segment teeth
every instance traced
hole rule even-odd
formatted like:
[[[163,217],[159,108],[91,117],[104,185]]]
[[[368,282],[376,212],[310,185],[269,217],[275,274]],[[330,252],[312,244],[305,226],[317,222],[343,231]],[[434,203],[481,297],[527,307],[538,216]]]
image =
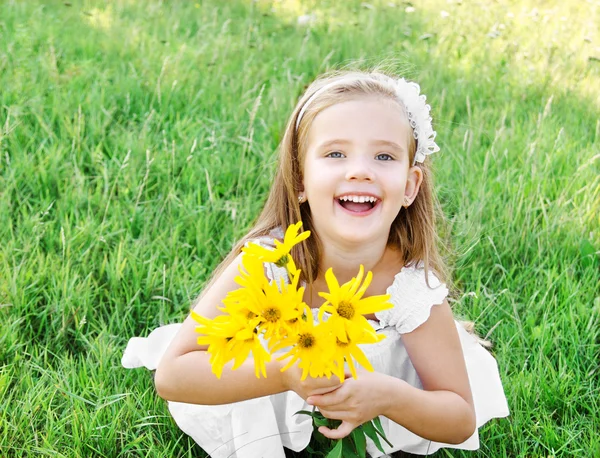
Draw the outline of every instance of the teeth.
[[[368,202],[373,203],[377,201],[377,198],[372,196],[355,196],[349,195],[351,196],[343,196],[339,198],[339,200],[344,201],[351,201],[357,203],[361,203]]]

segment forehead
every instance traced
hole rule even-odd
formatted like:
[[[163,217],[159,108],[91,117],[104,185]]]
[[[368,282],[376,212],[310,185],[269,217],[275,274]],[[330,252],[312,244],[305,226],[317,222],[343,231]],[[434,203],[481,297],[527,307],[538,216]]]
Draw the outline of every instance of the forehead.
[[[404,110],[397,102],[377,96],[367,96],[353,99],[338,103],[324,109],[314,118],[308,131],[308,145],[309,149],[334,140],[341,140],[359,144],[372,141],[380,141],[393,142],[407,147],[409,136],[411,132]]]

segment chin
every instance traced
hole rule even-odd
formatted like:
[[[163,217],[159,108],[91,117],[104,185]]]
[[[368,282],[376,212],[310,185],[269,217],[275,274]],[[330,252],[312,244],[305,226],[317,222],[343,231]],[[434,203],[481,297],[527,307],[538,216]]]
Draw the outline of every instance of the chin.
[[[365,230],[359,227],[361,225],[349,225],[342,229],[337,229],[336,234],[338,240],[353,244],[357,244],[368,243],[376,240],[380,240],[385,235],[368,230]]]

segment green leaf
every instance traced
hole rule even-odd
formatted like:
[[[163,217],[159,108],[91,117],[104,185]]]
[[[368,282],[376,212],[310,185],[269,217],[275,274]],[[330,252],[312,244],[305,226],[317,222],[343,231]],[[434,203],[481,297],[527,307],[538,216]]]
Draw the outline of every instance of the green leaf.
[[[313,437],[318,444],[322,446],[326,449],[329,449],[331,446],[332,440],[326,437],[315,428],[313,431]]]
[[[326,458],[342,458],[342,451],[343,445],[342,440],[337,440],[336,444],[333,448],[328,454]]]
[[[365,434],[373,441],[376,446],[381,452],[385,454],[385,452],[383,448],[379,439],[377,431],[372,422],[373,421],[368,421],[370,422],[365,423],[360,427],[363,428]]]
[[[357,455],[356,445],[353,441],[352,436],[347,436],[342,439],[342,456],[345,458],[360,458],[358,454]]]
[[[381,422],[380,417],[375,417],[372,421],[376,429],[376,431],[383,440],[391,447],[393,447],[393,446],[386,437],[385,432],[382,426]]]
[[[313,412],[305,410],[301,410],[297,412],[294,415],[302,414],[311,416],[313,420],[314,425],[316,425],[315,430],[319,427],[322,426],[328,426],[329,420],[323,416],[320,412],[316,411]]]
[[[365,434],[361,426],[361,425],[353,430],[351,434],[353,440],[357,451],[360,458],[366,458],[366,439]]]
[[[311,457],[318,456],[326,457],[326,452],[325,452],[321,450],[316,450],[312,448],[310,444],[306,447],[306,450],[309,454]]]
[[[303,414],[308,415],[314,418],[315,415],[320,414],[317,412],[313,412],[305,410],[299,410],[301,411],[297,411],[294,415]]]
[[[314,424],[318,427],[323,426],[327,426],[328,424],[328,419],[321,417],[320,418],[315,416],[313,419]]]
[[[328,422],[327,427],[330,429],[336,429],[341,425],[342,421],[340,420],[332,419],[328,419]]]
[[[380,435],[385,436],[385,433],[382,427],[380,417],[376,417],[372,419],[372,421],[377,431],[378,431]]]

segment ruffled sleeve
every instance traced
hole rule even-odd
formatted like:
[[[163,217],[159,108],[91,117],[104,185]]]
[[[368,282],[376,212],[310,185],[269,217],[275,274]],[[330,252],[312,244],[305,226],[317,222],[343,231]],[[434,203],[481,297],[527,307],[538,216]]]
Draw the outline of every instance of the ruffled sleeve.
[[[395,307],[374,314],[380,323],[380,327],[394,326],[400,334],[410,333],[426,321],[430,315],[431,307],[442,303],[448,294],[448,290],[445,284],[441,282],[433,272],[429,271],[429,287],[426,282],[425,271],[422,267],[404,267],[396,276],[391,286],[387,289],[387,293],[391,295],[390,301]]]

